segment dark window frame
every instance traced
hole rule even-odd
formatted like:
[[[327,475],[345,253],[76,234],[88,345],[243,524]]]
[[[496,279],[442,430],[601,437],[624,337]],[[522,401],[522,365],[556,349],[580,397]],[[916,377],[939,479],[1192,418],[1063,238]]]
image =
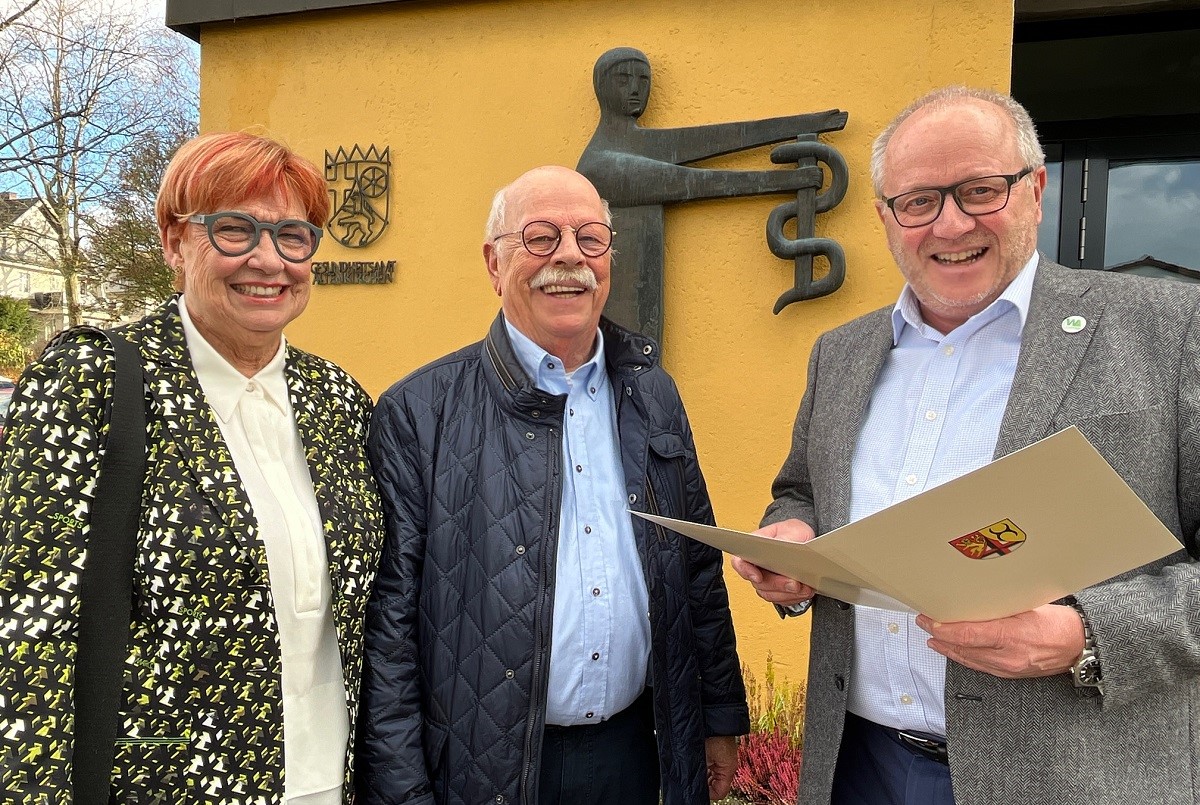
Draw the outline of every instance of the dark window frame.
[[[1059,224],[1058,255],[1050,255],[1063,265],[1077,268],[1104,269],[1109,167],[1112,161],[1200,158],[1200,120],[1192,116],[1184,116],[1171,124],[1161,120],[1100,122],[1095,121],[1047,126],[1041,131],[1048,162],[1062,162],[1062,193]],[[1083,259],[1079,258],[1082,229]],[[1087,179],[1085,200],[1083,191],[1085,171]]]

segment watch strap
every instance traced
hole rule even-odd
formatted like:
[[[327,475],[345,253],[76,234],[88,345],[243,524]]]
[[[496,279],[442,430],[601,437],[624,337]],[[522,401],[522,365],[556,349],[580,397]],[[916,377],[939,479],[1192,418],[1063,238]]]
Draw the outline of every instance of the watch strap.
[[[1066,603],[1074,609],[1080,618],[1084,633],[1084,645],[1083,649],[1070,670],[1075,687],[1082,689],[1091,689],[1103,694],[1104,688],[1098,649],[1093,630],[1085,612],[1077,600],[1072,597],[1066,599]]]

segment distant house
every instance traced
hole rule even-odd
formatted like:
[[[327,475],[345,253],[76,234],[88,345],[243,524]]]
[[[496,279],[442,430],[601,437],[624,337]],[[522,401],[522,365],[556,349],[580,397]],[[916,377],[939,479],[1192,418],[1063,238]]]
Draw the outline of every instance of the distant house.
[[[47,207],[39,198],[19,198],[14,192],[0,192],[0,295],[27,300],[38,322],[39,334],[33,345],[34,353],[40,351],[47,341],[69,324],[68,312],[65,301],[65,279],[55,267],[53,259],[57,246]],[[105,326],[112,325],[115,321],[105,304],[108,300],[107,288],[102,285],[80,289],[83,323]]]
[[[1133,274],[1155,278],[1170,279],[1190,283],[1200,283],[1200,270],[1185,267],[1157,259],[1148,254],[1141,257],[1118,265],[1107,267],[1105,271]]]
[[[0,295],[27,300],[38,321],[41,331],[35,349],[67,325],[67,313],[64,303],[64,277],[54,268],[52,257],[56,249],[55,237],[44,203],[37,198],[19,198],[13,192],[1,192],[0,197]]]

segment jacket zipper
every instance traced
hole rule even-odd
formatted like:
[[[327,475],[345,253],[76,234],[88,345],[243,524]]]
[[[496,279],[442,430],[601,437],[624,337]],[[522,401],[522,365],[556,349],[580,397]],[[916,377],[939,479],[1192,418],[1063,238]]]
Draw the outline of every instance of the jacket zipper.
[[[648,505],[651,514],[661,516],[661,511],[658,505],[657,499],[650,481],[649,470],[647,466],[646,477],[646,488]],[[653,523],[657,535],[660,542],[666,540],[665,532],[662,526],[658,523]]]
[[[554,483],[548,484],[547,493],[547,506],[549,526],[548,537],[541,552],[538,604],[535,613],[536,632],[531,685],[531,704],[526,734],[524,761],[521,776],[520,792],[521,802],[527,805],[534,801],[530,791],[530,783],[534,752],[534,737],[538,721],[545,721],[542,702],[548,681],[540,678],[543,655],[545,651],[547,622],[545,615],[548,600],[553,590],[553,572],[549,563],[550,557],[556,554],[558,523],[558,509],[561,502],[561,490],[558,478],[562,460],[561,446],[556,429],[548,431],[551,442],[549,466]]]

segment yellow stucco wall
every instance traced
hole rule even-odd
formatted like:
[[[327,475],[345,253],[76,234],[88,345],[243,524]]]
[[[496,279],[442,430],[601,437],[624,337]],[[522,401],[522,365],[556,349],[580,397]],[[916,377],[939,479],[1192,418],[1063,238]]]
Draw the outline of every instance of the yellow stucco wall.
[[[493,191],[530,167],[547,163],[574,165],[599,119],[590,76],[596,57],[613,46],[643,49],[653,65],[653,92],[642,125],[664,127],[758,118],[835,108],[850,112],[846,130],[824,136],[850,162],[850,190],[841,205],[818,219],[817,235],[838,239],[847,253],[847,281],[835,295],[771,313],[775,300],[792,282],[793,264],[772,257],[763,240],[766,217],[782,196],[710,201],[668,207],[666,222],[664,363],[677,379],[688,407],[719,523],[730,527],[752,529],[770,498],[769,485],[786,452],[811,344],[820,332],[894,300],[901,286],[873,209],[868,172],[870,140],[894,113],[927,88],[953,83],[1008,88],[1013,10],[1011,0],[815,0],[803,3],[713,0],[504,0],[496,2],[407,2],[206,27],[202,34],[201,120],[204,131],[261,125],[322,165],[324,150],[357,144],[392,148],[391,224],[379,243],[351,251],[326,238],[318,260],[398,260],[397,281],[387,286],[321,286],[306,314],[288,330],[291,341],[341,363],[374,394],[423,363],[481,337],[498,307],[480,256],[483,225]],[[806,675],[808,618],[782,623],[731,570],[729,583],[742,657],[759,675],[771,650],[780,676],[795,682]],[[767,148],[708,164],[732,167],[770,168]]]

